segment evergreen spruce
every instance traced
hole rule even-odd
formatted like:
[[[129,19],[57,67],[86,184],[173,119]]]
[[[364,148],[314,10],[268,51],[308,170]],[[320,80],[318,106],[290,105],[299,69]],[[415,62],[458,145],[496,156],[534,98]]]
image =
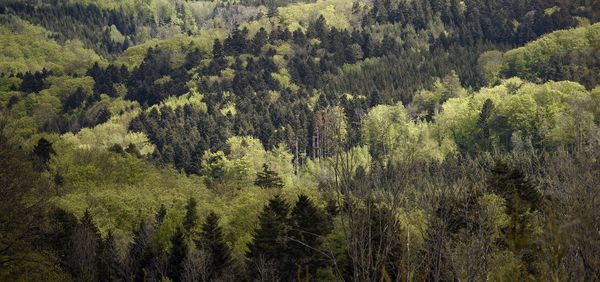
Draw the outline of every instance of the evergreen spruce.
[[[317,268],[325,266],[326,258],[318,251],[322,249],[323,237],[332,230],[325,212],[321,209],[315,206],[311,200],[306,195],[300,195],[296,204],[291,213],[291,224],[289,234],[290,239],[289,246],[290,255],[297,268],[296,272],[305,276],[303,272],[307,267],[309,272],[313,278],[316,273]]]
[[[52,155],[56,154],[52,146],[51,142],[44,138],[40,138],[37,143],[34,147],[33,152],[33,156],[35,161],[34,163],[35,167],[38,171],[42,171],[48,169],[48,163]]]
[[[155,216],[155,223],[157,228],[161,226],[166,216],[167,212],[166,208],[164,204],[161,204],[159,209]]]
[[[185,207],[186,211],[186,212],[183,223],[183,228],[186,234],[189,235],[193,230],[196,226],[198,221],[198,217],[196,209],[197,205],[197,201],[193,197],[188,200],[188,202]]]
[[[98,257],[98,270],[99,274],[98,279],[100,281],[118,281],[120,278],[122,268],[121,264],[119,260],[119,253],[118,249],[112,230],[109,230],[107,237],[102,242]]]
[[[101,241],[100,232],[93,222],[93,219],[90,212],[86,209],[81,221],[77,226],[71,236],[70,252],[68,257],[70,270],[75,279],[79,281],[93,281],[97,279],[98,275],[97,261],[98,251]]]
[[[127,256],[125,262],[125,269],[124,273],[125,277],[125,280],[134,279],[139,279],[143,278],[143,269],[147,263],[146,259],[147,253],[147,245],[150,238],[153,234],[153,228],[142,219],[139,224],[138,228],[134,231],[134,235],[133,240],[129,246]]]
[[[275,171],[271,170],[270,170],[269,166],[265,163],[264,165],[263,163],[263,169],[262,171],[257,173],[257,176],[255,181],[254,184],[262,188],[283,188],[284,185],[282,180]]]
[[[287,255],[288,255],[287,238],[289,205],[282,199],[278,196],[274,196],[265,207],[259,216],[259,227],[255,230],[253,239],[248,248],[247,257],[249,261],[249,265],[250,275],[254,278],[259,278],[262,273],[258,272],[266,265],[272,268],[272,272],[276,272],[281,279],[286,280],[285,277],[293,277],[293,274],[286,267],[289,261]]]
[[[168,262],[167,276],[173,281],[176,282],[182,281],[182,276],[184,272],[184,262],[186,258],[188,253],[188,249],[185,237],[184,231],[178,227],[175,233],[171,239],[171,250]]]
[[[224,236],[221,228],[219,225],[219,219],[218,215],[211,211],[206,218],[206,220],[202,225],[201,229],[200,240],[196,241],[196,244],[198,248],[203,250],[210,255],[210,278],[217,277],[231,265],[231,258],[230,249],[224,239]]]

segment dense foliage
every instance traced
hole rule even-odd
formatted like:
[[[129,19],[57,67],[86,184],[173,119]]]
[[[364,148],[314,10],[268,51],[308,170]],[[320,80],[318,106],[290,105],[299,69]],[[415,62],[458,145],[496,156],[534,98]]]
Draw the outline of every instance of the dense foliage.
[[[91,1],[0,1],[0,281],[481,281],[600,281],[599,185],[600,179],[600,9],[598,1],[502,0],[383,0],[367,1],[323,0],[300,2],[286,0],[198,1],[163,0]]]

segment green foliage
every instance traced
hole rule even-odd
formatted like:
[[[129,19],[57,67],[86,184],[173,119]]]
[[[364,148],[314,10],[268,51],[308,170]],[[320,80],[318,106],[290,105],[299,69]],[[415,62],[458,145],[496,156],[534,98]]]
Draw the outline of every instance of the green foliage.
[[[568,30],[557,31],[549,34],[522,47],[508,51],[504,56],[503,72],[507,77],[518,76],[532,81],[567,80],[572,80],[591,88],[600,83],[598,64],[598,59],[596,55],[600,50],[600,23]]]
[[[452,99],[442,105],[443,111],[435,117],[435,127],[438,134],[452,138],[461,149],[467,151],[476,151],[479,136],[483,136],[495,147],[508,149],[513,148],[539,147],[582,146],[590,142],[594,143],[594,129],[598,126],[594,122],[594,110],[584,105],[592,105],[592,95],[582,86],[573,82],[549,82],[541,85],[529,83],[525,83],[519,79],[510,79],[493,88],[485,88],[475,95],[467,97]],[[495,106],[488,115],[487,122],[479,121],[484,104],[489,99]],[[487,129],[490,137],[486,138],[482,130]]]
[[[0,257],[0,280],[211,280],[446,280],[566,280],[566,274],[594,281],[598,250],[596,185],[600,124],[600,89],[598,85],[598,23],[593,4],[578,0],[559,4],[546,0],[528,3],[516,0],[486,1],[378,1],[370,3],[335,0],[300,3],[249,0],[220,2],[151,0],[109,1],[72,0],[60,3],[10,1],[0,5],[0,89],[2,177]],[[576,15],[583,27],[551,33],[520,48],[501,52],[556,29],[574,26]]]
[[[65,73],[82,73],[95,62],[105,62],[93,51],[84,48],[81,42],[77,41],[68,41],[61,45],[50,39],[47,31],[40,27],[31,24],[14,16],[0,15],[0,36],[4,39],[0,45],[0,73],[15,73],[30,71],[40,71],[45,68],[58,74]]]
[[[188,254],[188,247],[185,238],[184,231],[179,227],[176,232],[173,236],[171,240],[171,250],[170,255],[168,260],[167,271],[167,276],[172,280],[177,282],[182,281],[182,277],[185,270],[184,262]]]
[[[493,50],[482,53],[479,57],[478,62],[478,70],[481,74],[484,81],[487,82],[488,86],[492,86],[498,83],[500,79],[500,74],[504,60],[504,55],[501,51]]]
[[[36,171],[28,156],[19,146],[9,143],[4,136],[0,134],[0,164],[3,169],[0,172],[0,190],[2,194],[0,198],[0,221],[2,228],[0,239],[0,280],[10,280],[16,277],[30,277],[34,279],[60,279],[65,277],[57,267],[58,262],[55,257],[46,255],[46,247],[37,245],[45,239],[41,231],[43,224],[40,219],[44,218],[43,206],[38,203],[44,203],[48,196],[51,184]]]
[[[199,249],[205,250],[209,254],[210,262],[209,273],[213,274],[208,278],[218,277],[224,273],[231,264],[230,248],[225,241],[222,229],[219,225],[219,217],[214,212],[210,212],[206,217],[205,221],[202,226],[199,240],[195,241],[196,245]]]
[[[247,254],[251,276],[255,278],[272,279],[280,275],[286,276],[283,272],[288,261],[284,258],[288,255],[287,250],[287,239],[289,206],[284,200],[275,195],[264,208],[259,217],[259,227],[255,230],[253,240],[248,248],[249,250]]]
[[[364,120],[363,127],[363,140],[369,147],[371,154],[374,158],[378,158],[394,163],[401,160],[419,159],[430,160],[443,160],[447,154],[452,153],[455,146],[451,140],[444,137],[433,139],[429,132],[431,129],[435,130],[436,126],[420,122],[415,123],[409,119],[406,109],[400,104],[392,106],[380,105],[371,109]]]
[[[182,210],[186,202],[191,196],[204,200],[208,195],[199,178],[188,178],[170,169],[159,170],[135,156],[118,154],[99,149],[76,148],[59,142],[56,146],[57,155],[51,161],[51,174],[60,174],[64,180],[64,185],[60,187],[59,194],[52,198],[51,202],[56,205],[76,214],[81,214],[87,207],[97,219],[96,223],[103,234],[112,229],[120,247],[126,242],[131,230],[131,222],[135,222],[140,216],[145,217],[153,215],[158,207],[163,204],[176,210]],[[170,216],[166,218],[172,220]]]
[[[415,95],[411,104],[411,110],[415,111],[415,114],[420,117],[426,117],[430,118],[438,114],[442,104],[451,98],[464,97],[467,95],[466,90],[462,88],[459,78],[453,71],[452,74],[447,76],[442,80],[438,79],[434,82],[432,91],[423,90]]]
[[[196,199],[192,197],[188,201],[185,207],[186,212],[184,217],[183,224],[183,229],[188,236],[194,231],[198,223],[197,204],[197,203]]]
[[[254,180],[254,185],[258,186],[262,188],[283,188],[284,185],[282,180],[277,174],[275,171],[269,169],[269,167],[266,163],[263,165],[263,169],[262,171],[257,173],[256,178],[255,182]]]

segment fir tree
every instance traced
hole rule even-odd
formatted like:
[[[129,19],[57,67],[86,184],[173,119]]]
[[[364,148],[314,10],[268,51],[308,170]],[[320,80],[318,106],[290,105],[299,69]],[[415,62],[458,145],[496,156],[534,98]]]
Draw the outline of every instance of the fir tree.
[[[155,223],[157,228],[161,226],[164,220],[167,213],[167,212],[166,208],[164,204],[161,204],[161,205],[155,216]]]
[[[143,269],[147,263],[146,257],[147,253],[147,244],[150,238],[153,234],[153,228],[142,219],[138,227],[134,232],[133,240],[129,246],[127,256],[125,262],[125,269],[124,273],[125,277],[125,280],[136,279],[141,279],[143,276]]]
[[[534,186],[531,182],[520,169],[512,167],[502,161],[497,161],[487,181],[490,188],[497,194],[503,197],[507,202],[508,212],[511,213],[525,213],[524,212],[537,209],[541,203],[542,198],[541,194]]]
[[[52,143],[44,138],[40,138],[35,146],[34,145],[33,154],[35,162],[34,161],[35,166],[38,171],[46,170],[48,167],[48,163],[52,155],[56,154],[52,146]]]
[[[287,203],[278,196],[274,196],[265,207],[259,216],[259,227],[255,230],[253,239],[248,248],[247,257],[249,260],[250,275],[257,279],[261,274],[259,271],[261,266],[268,265],[272,266],[273,270],[278,273],[284,279],[286,275],[292,277],[291,273],[285,269],[288,262],[287,253],[287,245],[288,219],[289,207]]]
[[[534,221],[532,213],[540,207],[542,203],[542,195],[520,169],[512,167],[502,161],[497,161],[490,175],[487,180],[490,188],[497,194],[501,196],[506,200],[507,206],[507,211],[510,216],[510,222],[508,228],[504,230],[506,243],[514,253],[520,255],[525,262],[531,267],[534,258],[531,254],[536,251],[531,249],[532,245],[530,241],[533,235],[534,229]]]
[[[189,199],[187,204],[185,208],[186,208],[186,212],[183,223],[183,226],[185,233],[189,235],[197,225],[198,217],[196,209],[197,205],[196,199],[192,197],[192,198]]]
[[[97,261],[98,249],[101,243],[101,237],[98,229],[93,222],[93,219],[90,212],[86,209],[79,225],[75,229],[71,237],[71,249],[68,257],[71,274],[79,281],[93,281],[97,279],[98,272]]]
[[[323,236],[329,233],[331,229],[327,216],[323,210],[315,206],[309,198],[304,195],[300,195],[296,204],[291,213],[291,225],[289,233],[290,240],[289,244],[290,254],[299,271],[308,268],[310,273],[314,276],[318,267],[324,266],[324,256],[317,251],[322,248]]]
[[[262,48],[266,43],[268,39],[268,34],[265,29],[261,27],[252,40],[252,50],[253,54],[258,55],[260,54]]]
[[[82,106],[82,103],[85,101],[86,95],[82,88],[78,87],[74,93],[68,96],[63,105],[63,111],[66,112],[75,109],[80,106]]]
[[[230,249],[225,241],[221,227],[219,225],[219,219],[218,215],[211,211],[206,218],[206,220],[202,225],[200,240],[196,241],[197,247],[206,251],[210,257],[210,278],[218,277],[231,263]]]
[[[178,227],[175,233],[171,239],[171,250],[168,262],[167,276],[175,282],[181,281],[184,270],[184,262],[187,256],[188,250],[187,243],[186,243],[184,231]]]
[[[98,257],[98,270],[99,274],[98,279],[100,281],[115,281],[119,280],[121,272],[121,265],[119,259],[119,253],[115,239],[111,229],[109,231],[107,236],[102,242]]]
[[[255,181],[254,184],[262,188],[283,188],[284,185],[282,180],[275,171],[271,170],[270,170],[269,166],[265,163],[264,165],[263,163],[263,169],[262,171],[257,173],[257,176]]]
[[[494,109],[494,102],[490,99],[486,99],[482,108],[481,112],[477,121],[477,125],[481,130],[481,136],[480,136],[483,149],[487,149],[491,147],[490,132],[490,127],[488,121]]]

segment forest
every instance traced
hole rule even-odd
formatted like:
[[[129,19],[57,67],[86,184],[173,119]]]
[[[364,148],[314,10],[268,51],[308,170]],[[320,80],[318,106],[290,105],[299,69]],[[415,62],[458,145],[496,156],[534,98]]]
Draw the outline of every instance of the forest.
[[[6,0],[0,0],[0,281],[578,281],[600,281],[600,1],[587,0]]]

